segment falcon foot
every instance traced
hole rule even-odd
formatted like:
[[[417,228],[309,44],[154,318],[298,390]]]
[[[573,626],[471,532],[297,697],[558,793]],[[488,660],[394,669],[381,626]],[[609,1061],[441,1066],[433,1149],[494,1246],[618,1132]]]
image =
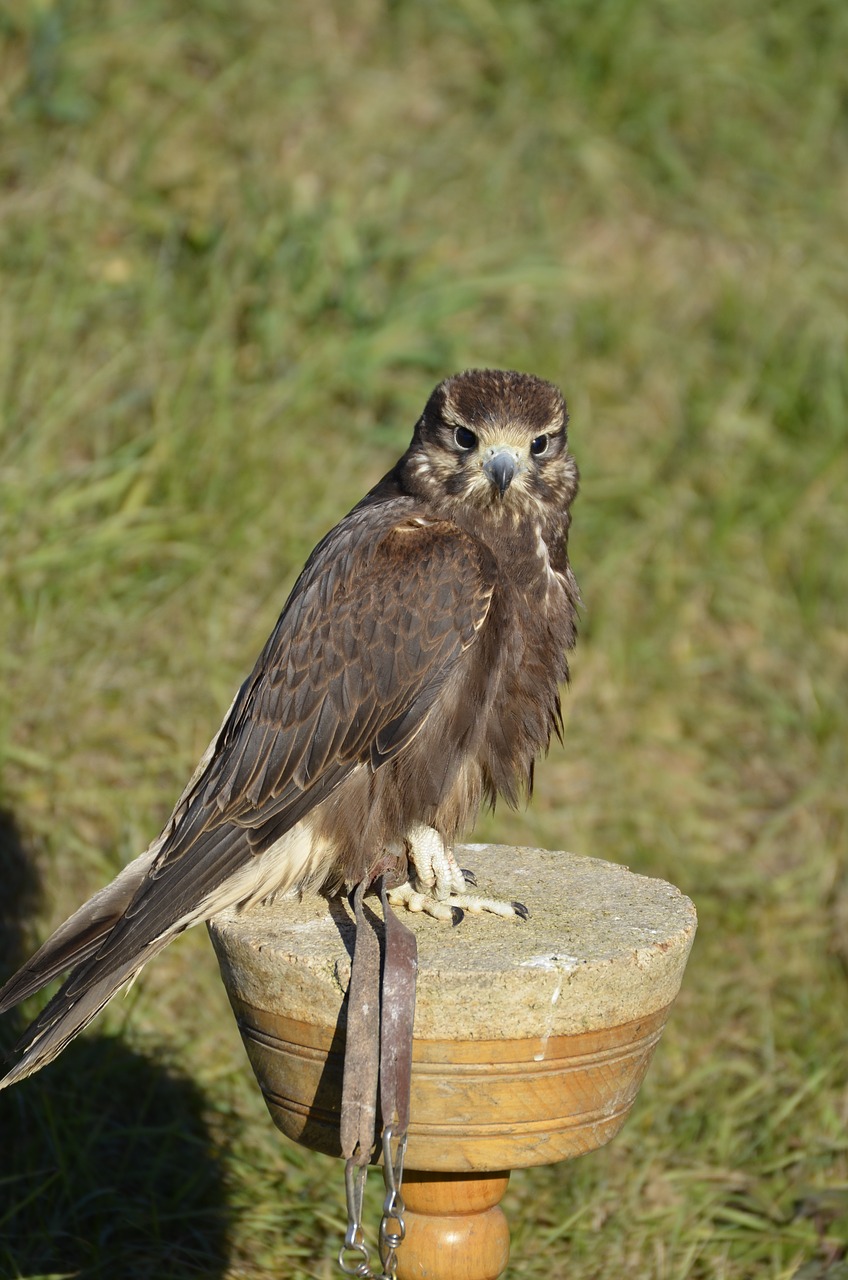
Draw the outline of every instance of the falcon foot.
[[[466,911],[477,913],[487,912],[507,918],[512,916],[525,920],[530,916],[526,906],[518,902],[510,902],[471,894],[451,894],[447,899],[437,899],[433,894],[419,891],[408,881],[388,892],[389,903],[395,907],[403,907],[412,912],[422,912],[438,920],[450,921],[455,925],[460,923]]]
[[[477,888],[475,873],[459,868],[452,851],[433,828],[417,824],[410,832],[407,839],[409,858],[412,864],[410,880],[389,892],[388,897],[392,906],[405,908],[413,912],[423,912],[434,918],[458,924],[466,911],[477,913],[487,912],[504,917],[528,918],[529,912],[522,903],[503,901],[468,892],[468,888]]]

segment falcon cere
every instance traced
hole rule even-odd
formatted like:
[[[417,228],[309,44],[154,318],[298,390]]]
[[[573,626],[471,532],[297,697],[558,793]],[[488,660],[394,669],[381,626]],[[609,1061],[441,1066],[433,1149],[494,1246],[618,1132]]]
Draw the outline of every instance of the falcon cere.
[[[393,877],[392,903],[450,921],[462,909],[514,916],[527,913],[519,905],[478,896],[454,860],[454,841],[472,824],[481,804],[500,796],[513,806],[532,789],[534,762],[562,727],[559,686],[568,680],[567,651],[574,645],[577,588],[566,557],[571,505],[577,491],[577,469],[567,447],[567,407],[557,387],[528,374],[474,369],[448,379],[434,389],[401,460],[313,550],[250,676],[240,690],[163,830],[150,847],[66,921],[0,992],[0,1013],[11,1008],[65,972],[67,979],[17,1045],[19,1059],[0,1084],[11,1084],[47,1064],[175,935],[233,905],[250,905],[272,894],[305,887],[334,892],[387,872]]]

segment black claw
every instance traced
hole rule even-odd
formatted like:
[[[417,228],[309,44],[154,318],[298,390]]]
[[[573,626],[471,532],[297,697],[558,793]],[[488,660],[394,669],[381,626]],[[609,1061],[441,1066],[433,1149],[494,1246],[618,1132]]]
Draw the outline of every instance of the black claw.
[[[462,909],[457,906],[451,906],[452,918],[452,927],[458,926],[462,921],[464,919],[465,913]]]
[[[512,901],[510,905],[511,905],[517,916],[523,920],[527,920],[530,915],[529,909],[523,904],[517,901]]]
[[[463,877],[467,886],[474,887],[476,888],[478,883],[476,875],[471,869],[461,869]]]

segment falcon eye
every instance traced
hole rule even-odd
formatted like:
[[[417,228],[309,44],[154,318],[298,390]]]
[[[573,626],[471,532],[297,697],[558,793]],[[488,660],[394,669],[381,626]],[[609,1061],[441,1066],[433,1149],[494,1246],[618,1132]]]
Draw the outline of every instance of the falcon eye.
[[[464,451],[469,451],[475,448],[477,444],[477,438],[474,432],[464,426],[456,427],[454,434],[454,439],[457,446]]]
[[[532,455],[538,457],[546,453],[549,445],[549,436],[546,434],[541,434],[531,441],[530,450]]]

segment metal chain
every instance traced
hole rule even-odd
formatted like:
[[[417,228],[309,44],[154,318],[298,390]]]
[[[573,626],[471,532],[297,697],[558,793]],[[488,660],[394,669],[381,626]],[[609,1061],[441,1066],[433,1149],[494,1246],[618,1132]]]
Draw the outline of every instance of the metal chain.
[[[361,1221],[365,1186],[368,1170],[367,1164],[357,1165],[352,1157],[345,1162],[345,1181],[348,1218],[346,1234],[338,1256],[338,1265],[346,1275],[362,1277],[367,1280],[375,1275],[370,1267],[370,1252],[365,1242]],[[345,1256],[348,1251],[359,1254],[359,1262],[349,1263]]]
[[[394,1280],[397,1267],[396,1253],[406,1234],[404,1214],[405,1206],[402,1195],[403,1166],[407,1143],[407,1133],[398,1136],[396,1154],[392,1156],[393,1128],[389,1124],[383,1131],[383,1172],[386,1191],[380,1228],[380,1255],[384,1274],[378,1280]],[[389,1231],[389,1222],[396,1222],[396,1231]]]
[[[397,1268],[397,1251],[405,1236],[405,1206],[402,1195],[403,1166],[407,1143],[407,1133],[402,1134],[396,1139],[391,1126],[386,1126],[383,1133],[383,1175],[386,1192],[379,1232],[379,1249],[381,1270],[373,1271],[370,1262],[371,1253],[365,1241],[362,1220],[364,1192],[368,1171],[368,1165],[356,1165],[351,1158],[345,1163],[345,1178],[348,1218],[346,1234],[338,1256],[338,1265],[344,1274],[367,1280],[395,1280]],[[347,1260],[349,1252],[358,1255],[357,1260]],[[388,1229],[391,1222],[397,1225],[395,1230]],[[397,1146],[393,1155],[392,1145],[396,1140]]]

